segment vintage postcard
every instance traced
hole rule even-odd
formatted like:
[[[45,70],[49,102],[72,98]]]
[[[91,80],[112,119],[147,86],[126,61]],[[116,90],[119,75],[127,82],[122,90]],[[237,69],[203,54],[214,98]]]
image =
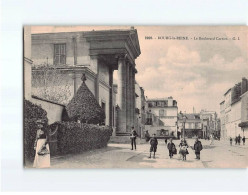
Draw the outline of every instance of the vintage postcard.
[[[248,26],[243,26],[24,26],[24,114],[23,144],[24,168],[163,168],[247,168],[248,162]]]

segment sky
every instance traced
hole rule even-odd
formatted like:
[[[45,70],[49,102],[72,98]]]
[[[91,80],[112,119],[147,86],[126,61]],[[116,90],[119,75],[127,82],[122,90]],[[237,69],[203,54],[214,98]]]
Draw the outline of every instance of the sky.
[[[192,113],[194,108],[197,113],[202,109],[219,112],[219,104],[223,99],[223,94],[230,88],[242,80],[242,76],[248,78],[248,62],[247,58],[248,50],[248,38],[247,27],[237,26],[143,26],[134,26],[137,30],[141,52],[141,54],[136,60],[136,68],[138,72],[136,75],[136,80],[140,86],[144,88],[145,94],[148,98],[163,98],[171,96],[178,102],[178,110],[183,112]],[[54,26],[46,27],[32,26],[31,33],[52,32],[59,32],[82,31],[95,30],[118,29],[127,29],[131,26],[77,26],[55,27]],[[162,36],[175,36],[188,37],[189,40],[173,40],[157,39]],[[193,40],[200,37],[215,38],[215,40]],[[152,39],[145,39],[146,36],[152,36]],[[229,40],[216,40],[217,37],[221,38]],[[117,79],[116,72],[113,79]]]

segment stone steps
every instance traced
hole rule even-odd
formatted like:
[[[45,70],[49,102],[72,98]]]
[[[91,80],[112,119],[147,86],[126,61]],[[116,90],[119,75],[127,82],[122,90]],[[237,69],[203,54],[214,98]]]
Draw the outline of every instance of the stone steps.
[[[118,132],[117,131],[116,136],[130,136],[130,133],[126,132]]]
[[[128,136],[130,135],[126,136],[122,135],[124,136],[111,136],[109,142],[112,143],[122,143],[131,144],[130,136]],[[140,138],[136,138],[136,144],[141,144],[145,143],[145,140]]]

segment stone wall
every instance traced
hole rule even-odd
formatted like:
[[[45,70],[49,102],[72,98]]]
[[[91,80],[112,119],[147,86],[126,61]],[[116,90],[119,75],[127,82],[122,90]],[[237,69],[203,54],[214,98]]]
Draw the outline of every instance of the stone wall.
[[[42,107],[47,112],[48,124],[51,124],[57,121],[61,121],[62,117],[62,112],[64,108],[64,106],[62,105],[51,102],[44,100],[41,99],[33,96],[31,100],[32,102],[33,103],[38,105]]]

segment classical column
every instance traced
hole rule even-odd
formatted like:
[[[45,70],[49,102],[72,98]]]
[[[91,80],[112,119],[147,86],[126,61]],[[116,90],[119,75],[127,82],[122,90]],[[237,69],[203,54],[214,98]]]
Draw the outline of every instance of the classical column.
[[[132,92],[133,90],[132,96],[132,100],[133,104],[132,109],[132,117],[133,125],[135,128],[136,120],[136,113],[135,115],[136,102],[135,87],[135,69],[133,66],[133,70],[132,74],[133,72],[132,79],[132,90],[133,88]]]
[[[126,66],[126,80],[127,78],[126,87],[126,101],[127,99],[126,104],[126,125],[127,123],[126,127],[126,131],[128,132],[131,126],[129,125],[131,125],[130,122],[130,85],[129,70],[129,64],[127,61]]]
[[[132,125],[133,127],[132,114],[132,92],[133,94],[132,89],[132,64],[129,64],[129,125],[130,123],[129,133],[131,130]]]
[[[133,71],[133,67],[130,67],[130,119],[131,127],[134,126],[134,122],[133,117],[134,119],[133,110],[134,104],[133,99],[134,95],[133,86],[133,74],[134,76]]]
[[[91,59],[97,62],[95,62],[95,63],[97,67],[96,77],[95,82],[95,97],[98,103],[99,103],[99,76],[100,78],[99,73],[99,61],[98,56],[92,56]]]
[[[110,85],[109,94],[109,125],[112,130],[113,116],[113,111],[112,113],[113,109],[113,70],[111,66],[109,69],[109,87]]]
[[[126,68],[125,57],[119,57],[118,62],[118,89],[117,100],[119,108],[118,111],[118,132],[126,132],[126,79]]]

